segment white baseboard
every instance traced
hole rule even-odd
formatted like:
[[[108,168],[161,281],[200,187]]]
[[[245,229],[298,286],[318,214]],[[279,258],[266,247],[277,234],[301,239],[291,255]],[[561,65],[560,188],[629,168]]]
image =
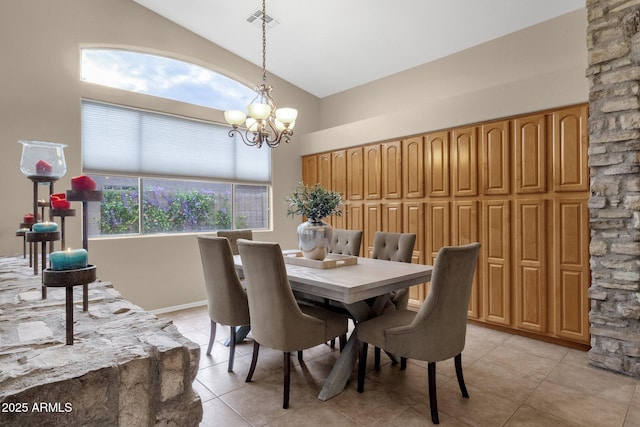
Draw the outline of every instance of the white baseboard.
[[[191,303],[174,306],[161,308],[159,309],[149,311],[150,313],[155,315],[160,314],[177,311],[202,306],[206,306],[208,302],[207,300],[202,300],[204,301],[199,301]]]

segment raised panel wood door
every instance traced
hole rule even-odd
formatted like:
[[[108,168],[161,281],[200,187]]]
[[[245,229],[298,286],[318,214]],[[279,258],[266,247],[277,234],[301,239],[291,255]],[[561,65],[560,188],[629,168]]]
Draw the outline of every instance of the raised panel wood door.
[[[344,228],[355,230],[360,230],[364,231],[364,207],[362,203],[351,203],[351,202],[346,205],[346,211],[347,215],[346,220],[346,227]],[[361,256],[365,256],[361,250]]]
[[[368,203],[364,205],[364,229],[363,238],[365,251],[364,256],[371,257],[373,248],[375,231],[382,231],[382,224],[381,203]]]
[[[496,201],[486,201],[482,203],[482,240],[483,244],[481,261],[482,263],[483,317],[486,321],[503,325],[510,325],[512,320],[511,309],[511,289],[512,285],[511,274],[511,250],[510,246],[511,238],[511,219],[510,200],[498,200]]]
[[[481,135],[481,140],[482,190],[485,195],[505,195],[510,193],[510,170],[511,166],[509,121],[505,120],[484,125],[480,127]]]
[[[477,131],[476,127],[470,127],[453,130],[451,140],[451,167],[453,190],[453,196],[476,196],[478,193],[478,186],[477,182],[478,176],[478,166],[477,162],[478,156]]]
[[[383,198],[390,199],[398,199],[402,198],[402,158],[401,141],[394,141],[381,144],[382,156],[382,192]]]
[[[378,231],[383,231],[397,233],[403,233],[402,219],[403,219],[402,203],[396,202],[398,203],[383,203],[381,212],[382,216],[382,228]]]
[[[405,199],[424,198],[424,146],[423,137],[415,137],[402,141],[402,158],[403,190]]]
[[[425,242],[426,260],[427,264],[433,265],[439,251],[442,247],[451,245],[451,211],[450,202],[428,202],[426,206],[427,208],[427,224],[425,230]]]
[[[364,168],[363,151],[362,147],[347,149],[347,194],[346,196],[348,200],[363,200],[364,196],[364,180],[365,172]]]
[[[584,343],[589,343],[589,325],[588,316],[589,308],[588,289],[590,285],[589,250],[588,206],[587,201],[582,198],[565,198],[554,201],[553,214],[554,244],[553,253],[553,289],[551,305],[554,309],[554,333],[561,337]]]
[[[464,245],[478,241],[478,201],[453,201],[452,224],[452,245]],[[480,302],[479,277],[481,277],[482,266],[479,262],[474,276],[469,306],[468,316],[476,319],[480,317]]]
[[[514,119],[514,141],[515,157],[514,164],[515,192],[520,194],[535,193],[542,193],[546,191],[547,160],[546,155],[547,148],[546,127],[546,119],[545,115],[535,115],[526,117]]]
[[[308,185],[312,185],[316,183],[318,175],[317,173],[318,167],[317,155],[311,155],[302,157],[302,179],[304,184]]]
[[[587,107],[583,106],[554,112],[552,116],[553,130],[553,177],[554,191],[587,191],[589,187],[588,160],[588,148]]]
[[[331,153],[323,153],[318,155],[318,170],[317,183],[318,183],[327,189],[332,189],[331,182]],[[314,182],[310,184],[315,184]]]
[[[450,167],[449,156],[450,152],[449,133],[446,131],[425,135],[425,152],[426,156],[425,165],[425,182],[427,190],[427,196],[432,197],[446,197],[450,195]]]
[[[364,182],[365,200],[374,200],[381,199],[382,195],[381,183],[382,171],[381,149],[379,144],[365,146],[363,149],[364,153]]]
[[[416,241],[412,258],[412,263],[424,264],[424,224],[425,220],[424,213],[424,203],[416,201],[403,203],[403,233],[416,233]],[[410,304],[417,307],[424,301],[426,294],[425,284],[411,286],[409,293]]]
[[[343,199],[346,199],[347,190],[347,175],[346,154],[346,150],[339,150],[331,153],[331,186],[332,190],[339,193]]]
[[[535,199],[516,201],[514,212],[515,212],[516,233],[515,240],[515,305],[516,315],[515,326],[519,329],[538,332],[547,332],[547,262],[546,255],[548,250],[546,235],[546,201]]]

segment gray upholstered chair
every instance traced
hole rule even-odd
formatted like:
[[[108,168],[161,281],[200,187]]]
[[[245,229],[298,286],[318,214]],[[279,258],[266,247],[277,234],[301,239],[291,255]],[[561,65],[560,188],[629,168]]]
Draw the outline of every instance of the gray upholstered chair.
[[[228,239],[224,237],[202,236],[197,237],[204,274],[208,303],[209,316],[211,321],[210,338],[206,355],[210,354],[215,339],[217,323],[230,326],[230,343],[228,371],[233,372],[236,341],[236,326],[250,325],[248,301],[245,291],[236,272],[231,247]]]
[[[226,237],[229,241],[232,251],[233,255],[239,255],[237,244],[237,240],[240,239],[253,240],[252,231],[251,229],[244,229],[242,230],[220,230],[216,233],[218,237]]]
[[[399,262],[411,263],[417,234],[408,233],[376,232],[374,235],[374,244],[371,258]],[[408,308],[409,291],[407,287],[390,293],[387,302],[387,307],[380,309],[386,311],[400,309],[404,309]],[[380,365],[380,348],[376,346],[374,354],[375,366],[377,370]],[[391,354],[387,352],[394,364],[398,362]]]
[[[426,300],[418,312],[403,310],[385,313],[379,316],[357,324],[356,329],[357,338],[361,343],[358,373],[358,392],[363,392],[366,370],[367,342],[394,354],[428,362],[428,381],[431,416],[434,424],[439,424],[437,407],[436,386],[436,362],[454,357],[456,374],[463,397],[468,397],[462,372],[461,353],[465,346],[467,313],[474,273],[476,268],[480,247],[479,242],[462,246],[441,248],[436,259],[431,280],[431,287]]]
[[[284,355],[284,385],[283,408],[288,408],[290,383],[290,352],[297,352],[300,359],[302,350],[321,344],[337,336],[346,337],[347,327],[347,316],[312,306],[299,306],[294,297],[288,278],[281,248],[277,243],[237,240],[245,276],[254,341],[253,357],[246,381],[250,382],[256,366],[260,344],[281,351]]]
[[[218,237],[224,237],[228,239],[230,244],[233,255],[239,255],[237,244],[237,240],[240,239],[253,240],[252,229],[243,229],[241,230],[220,230],[216,233]],[[242,342],[246,337],[250,331],[250,325],[242,325],[236,332],[236,344]],[[229,346],[231,342],[230,337],[225,340],[224,345]],[[237,274],[242,282],[244,278],[242,273]]]
[[[329,253],[355,256],[359,256],[362,238],[363,230],[333,229],[332,234],[330,241]]]

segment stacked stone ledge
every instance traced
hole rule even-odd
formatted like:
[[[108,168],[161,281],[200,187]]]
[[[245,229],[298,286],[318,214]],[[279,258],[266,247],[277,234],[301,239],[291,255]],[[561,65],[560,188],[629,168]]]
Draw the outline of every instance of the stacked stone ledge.
[[[590,364],[640,378],[640,88],[640,0],[587,0],[588,25],[587,29],[588,67],[586,73],[590,84],[589,150],[591,185],[591,196],[589,201],[591,238],[590,246],[592,281],[589,291],[591,302],[590,321],[591,345]]]
[[[202,403],[192,386],[198,371],[200,347],[180,334],[171,321],[161,320],[123,299],[109,282],[97,282],[89,285],[89,313],[80,311],[81,304],[76,303],[74,345],[65,345],[65,303],[64,288],[50,288],[46,301],[40,298],[40,277],[33,274],[22,258],[0,258],[0,404],[4,411],[0,415],[0,426],[32,426],[197,426],[202,418]],[[82,299],[79,292],[75,300]]]

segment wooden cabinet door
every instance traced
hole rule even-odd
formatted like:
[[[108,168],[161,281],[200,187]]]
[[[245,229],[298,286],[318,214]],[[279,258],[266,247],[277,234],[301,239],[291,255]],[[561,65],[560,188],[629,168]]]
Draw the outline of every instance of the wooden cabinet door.
[[[545,254],[547,253],[546,226],[546,200],[532,199],[530,200],[516,200],[515,205],[515,260],[514,264],[515,272],[515,327],[520,329],[538,332],[547,332],[547,263]]]
[[[554,201],[553,214],[553,227],[555,231],[552,262],[553,274],[553,289],[550,303],[554,310],[554,325],[553,332],[558,336],[587,344],[589,343],[589,321],[588,316],[589,308],[588,289],[590,285],[588,207],[586,198],[564,198]]]
[[[398,199],[402,197],[402,162],[401,141],[394,141],[381,144],[382,156],[382,197],[388,199]]]
[[[478,202],[474,201],[453,201],[452,224],[452,245],[464,245],[478,241]],[[482,266],[479,262],[474,276],[469,307],[468,316],[476,319],[480,317],[480,302],[479,277],[481,277]]]
[[[477,155],[478,150],[477,143],[477,130],[475,126],[466,128],[456,129],[452,131],[451,146],[451,170],[454,196],[476,196],[478,192],[477,178],[478,174]]]
[[[355,230],[364,230],[364,208],[362,203],[355,203],[349,202],[346,206],[346,225],[344,228]],[[361,242],[360,253],[359,251],[360,256],[365,256],[363,248],[364,248],[364,242]]]
[[[364,180],[365,200],[374,200],[382,198],[381,182],[382,170],[381,152],[380,145],[376,144],[363,147],[364,155]]]
[[[433,265],[439,251],[442,247],[451,245],[451,213],[450,202],[430,202],[426,204],[427,210],[427,221],[425,229],[425,241],[426,263]]]
[[[382,230],[382,224],[381,205],[378,203],[368,203],[364,205],[364,230],[363,237],[365,252],[363,256],[371,257],[373,246],[375,232]]]
[[[514,120],[514,161],[515,192],[520,194],[529,193],[542,193],[546,191],[546,147],[547,143],[546,134],[546,120],[545,115],[535,115],[521,118]]]
[[[302,157],[302,180],[304,184],[309,185],[314,185],[317,181],[317,172],[318,166],[317,159],[317,155],[310,155]]]
[[[412,263],[424,264],[424,206],[423,202],[413,201],[403,203],[403,233],[416,233],[416,241],[412,258]],[[409,291],[409,303],[413,306],[418,307],[424,300],[426,296],[426,284],[419,284],[411,287]]]
[[[481,126],[481,163],[482,167],[481,174],[482,190],[485,195],[505,195],[510,193],[510,169],[511,161],[510,154],[509,121],[503,121],[491,123]]]
[[[317,183],[318,183],[327,189],[332,189],[331,184],[331,153],[323,153],[318,155],[318,170]],[[315,184],[314,182],[310,184]]]
[[[402,203],[383,203],[382,206],[382,228],[378,231],[382,231],[396,233],[402,233],[403,229],[402,224],[403,213],[402,208]]]
[[[402,141],[402,170],[403,178],[402,185],[405,199],[424,198],[424,148],[423,137],[415,137]]]
[[[364,178],[365,174],[363,156],[363,149],[362,147],[347,149],[347,192],[346,196],[348,200],[363,200],[364,196]]]
[[[446,131],[425,135],[425,151],[426,155],[425,166],[425,181],[427,189],[427,196],[432,197],[447,197],[450,193],[450,173],[449,152],[450,154],[449,133]]]
[[[511,251],[510,244],[511,240],[510,201],[506,200],[497,200],[495,201],[483,201],[482,206],[482,240],[483,244],[481,257],[483,294],[483,319],[489,322],[504,325],[511,325],[511,271],[510,267],[511,259]]]
[[[554,155],[553,170],[553,179],[554,191],[589,191],[588,156],[587,106],[583,106],[554,112],[552,116],[553,130],[553,151]]]
[[[332,190],[339,193],[344,200],[346,196],[347,181],[346,150],[339,150],[331,153],[331,186]]]

